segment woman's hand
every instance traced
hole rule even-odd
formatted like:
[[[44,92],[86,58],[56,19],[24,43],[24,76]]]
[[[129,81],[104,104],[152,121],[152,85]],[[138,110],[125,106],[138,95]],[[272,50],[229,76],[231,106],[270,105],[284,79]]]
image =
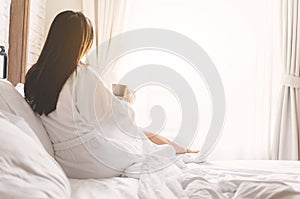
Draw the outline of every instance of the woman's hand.
[[[182,147],[175,143],[159,135],[157,135],[147,132],[145,132],[146,136],[150,139],[149,140],[156,144],[160,145],[165,144],[169,144],[174,147],[174,148],[176,152],[176,154],[192,153],[196,153],[200,152],[198,150],[194,150],[186,149],[183,147]]]

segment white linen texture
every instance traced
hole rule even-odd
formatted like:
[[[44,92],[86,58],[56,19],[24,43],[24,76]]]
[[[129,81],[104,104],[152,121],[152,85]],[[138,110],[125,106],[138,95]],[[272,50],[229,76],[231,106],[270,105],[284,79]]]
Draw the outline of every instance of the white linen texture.
[[[31,128],[27,122],[26,124],[26,122],[23,118],[5,111],[1,111],[0,114],[0,118],[3,118],[7,120],[15,126],[19,128],[21,131],[29,136],[38,144],[42,147],[44,147],[43,146],[35,133]]]
[[[53,158],[48,154],[44,148],[28,135],[23,132],[7,120],[2,115],[0,118],[0,138],[1,142],[0,149],[0,196],[7,199],[12,198],[32,199],[39,198],[53,198],[62,199],[70,197],[70,185],[68,180],[63,171]]]
[[[141,199],[157,198],[162,199],[187,199],[191,198],[212,199],[244,199],[248,198],[265,199],[295,199],[300,198],[300,192],[299,181],[300,183],[299,171],[294,173],[283,173],[268,171],[262,171],[246,169],[231,169],[223,167],[218,167],[212,164],[207,163],[203,164],[193,164],[185,165],[179,160],[171,165],[155,172],[148,172],[140,176],[138,195]],[[153,171],[160,163],[165,165],[166,159],[156,157],[148,158],[148,162],[144,163],[144,167],[145,171]]]
[[[22,96],[13,86],[9,81],[1,80],[0,81],[0,110],[5,111],[23,118],[26,122],[32,129],[35,133],[46,150],[52,157],[54,157],[54,153],[53,148],[47,133],[42,124],[40,120],[33,111],[26,101]]]

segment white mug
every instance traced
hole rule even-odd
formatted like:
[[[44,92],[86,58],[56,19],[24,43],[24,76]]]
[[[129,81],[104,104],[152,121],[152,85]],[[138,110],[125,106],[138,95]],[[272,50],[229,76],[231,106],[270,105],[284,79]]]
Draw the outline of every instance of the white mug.
[[[134,100],[135,95],[135,91],[133,91],[129,90],[127,86],[126,85],[118,84],[112,84],[112,90],[114,95],[123,99],[130,103],[132,103]]]

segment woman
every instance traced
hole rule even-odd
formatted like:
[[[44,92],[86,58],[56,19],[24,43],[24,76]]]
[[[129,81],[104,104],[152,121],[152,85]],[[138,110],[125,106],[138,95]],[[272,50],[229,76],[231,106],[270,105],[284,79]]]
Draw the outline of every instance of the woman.
[[[122,175],[130,167],[142,162],[148,154],[155,154],[171,158],[175,156],[175,150],[179,153],[186,152],[183,148],[159,136],[146,135],[132,123],[128,114],[129,108],[127,103],[114,97],[91,67],[83,65],[80,61],[92,46],[93,38],[93,29],[89,20],[80,12],[66,11],[57,15],[51,26],[44,46],[38,60],[27,73],[25,84],[25,96],[27,101],[32,108],[40,117],[46,129],[53,144],[56,159],[70,178],[100,178],[118,176]]]

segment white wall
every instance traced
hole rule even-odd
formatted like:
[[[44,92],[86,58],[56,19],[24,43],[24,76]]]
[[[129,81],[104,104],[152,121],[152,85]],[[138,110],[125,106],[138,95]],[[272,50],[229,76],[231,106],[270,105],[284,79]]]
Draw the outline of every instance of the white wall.
[[[46,11],[46,0],[31,0],[30,3],[30,11],[29,22],[28,51],[27,64],[26,69],[29,70],[32,65],[35,64],[41,52],[44,43],[45,37],[45,27],[44,27]]]
[[[61,12],[65,10],[69,10],[80,11],[82,10],[82,0],[62,0],[64,1],[58,0],[32,0],[31,3],[30,13],[29,34],[28,53],[27,70],[29,70],[31,66],[35,63],[39,56],[42,48],[44,44],[46,38],[51,24],[56,15]]]
[[[65,10],[82,11],[82,0],[47,0],[46,6],[46,10],[45,29],[45,35],[47,35],[48,31],[53,20],[57,14]]]
[[[6,47],[6,52],[8,52],[8,43],[9,25],[9,14],[10,0],[3,0],[5,1],[1,1],[0,6],[0,45]],[[3,59],[0,59],[0,77],[4,76],[3,75],[2,73],[3,71],[3,63],[1,60]]]
[[[5,1],[1,1],[0,8],[0,33],[1,31],[0,38],[0,45],[2,45],[6,46],[7,49],[8,47],[8,40],[9,22],[9,18],[10,4],[10,0],[3,0]]]

